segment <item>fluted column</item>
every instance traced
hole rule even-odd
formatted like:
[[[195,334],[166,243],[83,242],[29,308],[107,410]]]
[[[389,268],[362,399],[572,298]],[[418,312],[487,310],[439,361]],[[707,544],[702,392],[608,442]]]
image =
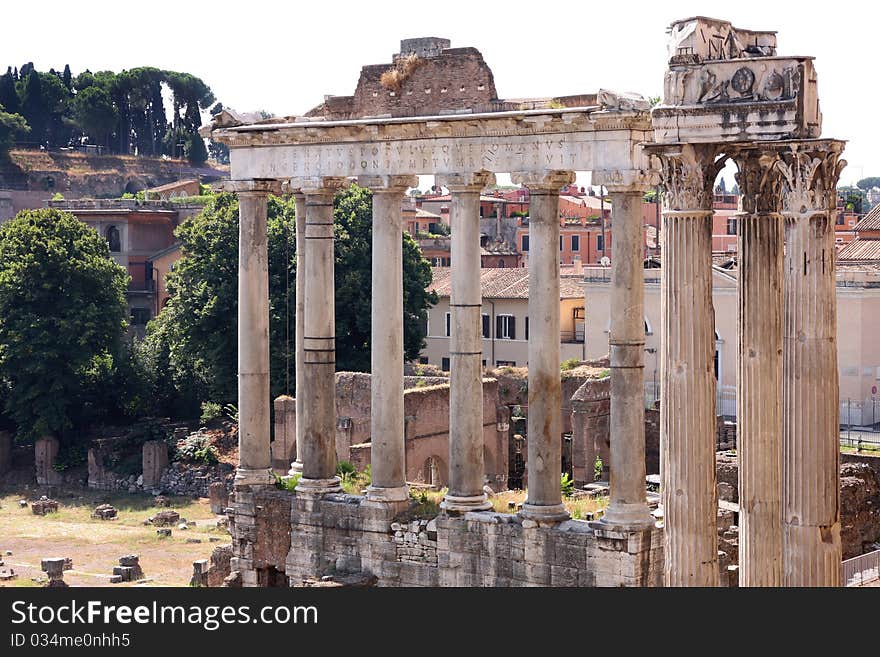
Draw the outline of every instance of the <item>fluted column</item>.
[[[742,213],[738,215],[738,274],[737,447],[739,466],[739,586],[782,586],[782,581],[782,319],[783,291],[782,272],[784,235],[779,196],[780,177],[776,168],[777,157],[773,150],[749,149],[736,154],[737,180],[742,193]]]
[[[610,504],[600,521],[601,526],[621,530],[639,530],[653,527],[654,523],[646,502],[644,399],[644,348],[645,340],[643,256],[644,250],[642,199],[645,191],[652,183],[650,174],[639,171],[593,172],[593,183],[606,186],[611,202],[613,231],[610,336],[610,373],[611,383],[610,432]]]
[[[270,443],[269,324],[267,225],[267,205],[269,193],[280,194],[280,182],[269,180],[231,181],[224,185],[225,190],[237,192],[239,199],[238,337],[238,361],[239,465],[236,472],[235,485],[240,486],[272,484]]]
[[[659,153],[663,167],[664,207],[662,231],[661,325],[661,467],[665,533],[665,578],[667,586],[717,586],[719,581],[716,525],[717,503],[715,462],[716,402],[716,380],[714,374],[714,315],[712,299],[712,264],[711,255],[713,184],[720,165],[714,163],[714,147],[685,145],[676,150],[666,150]]]
[[[408,499],[405,464],[404,401],[403,369],[404,365],[402,242],[402,202],[406,188],[417,186],[418,176],[371,176],[359,178],[359,184],[372,189],[372,300],[371,323],[371,464],[372,480],[367,492],[367,499],[384,502],[401,502]]]
[[[302,475],[303,424],[303,398],[300,393],[304,388],[303,379],[304,345],[305,285],[306,278],[305,265],[305,244],[306,208],[305,195],[300,191],[293,193],[295,204],[296,275],[295,288],[295,385],[296,389],[295,406],[296,419],[295,432],[296,454],[289,471],[288,475]]]
[[[482,300],[480,270],[481,264],[479,219],[480,193],[484,187],[494,182],[494,176],[488,172],[439,176],[438,183],[450,190],[451,252],[452,272],[450,306],[451,317],[450,358],[449,455],[449,487],[441,506],[444,510],[459,512],[491,509],[483,488],[485,473],[484,465],[481,314]]]
[[[528,429],[528,494],[520,515],[534,521],[555,522],[569,518],[561,497],[561,416],[559,242],[560,227],[558,206],[560,188],[574,181],[575,175],[569,171],[550,171],[538,173],[513,174],[513,183],[526,185],[530,191],[529,225],[530,243],[529,274],[528,411],[527,425]]]
[[[783,583],[787,586],[840,586],[842,553],[840,531],[839,429],[839,387],[837,363],[834,222],[837,178],[845,162],[839,159],[843,142],[823,140],[812,142],[794,142],[789,149],[781,151],[779,169],[783,175],[782,196],[787,241],[784,268],[783,389],[783,500],[784,544]]]
[[[297,486],[297,493],[319,494],[340,491],[339,478],[335,475],[336,465],[335,440],[336,428],[335,405],[335,311],[333,198],[335,191],[346,182],[341,178],[291,179],[291,188],[301,190],[305,197],[306,220],[305,225],[305,272],[302,383],[302,390],[297,390],[297,396],[302,398],[302,436],[302,476]]]

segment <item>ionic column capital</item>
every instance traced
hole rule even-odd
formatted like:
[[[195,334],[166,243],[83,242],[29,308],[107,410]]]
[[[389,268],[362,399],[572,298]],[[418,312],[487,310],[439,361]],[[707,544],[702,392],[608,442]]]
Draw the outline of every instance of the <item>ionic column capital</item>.
[[[652,153],[659,158],[661,165],[660,171],[664,205],[666,210],[677,212],[695,211],[700,212],[711,212],[713,208],[714,194],[714,180],[726,161],[727,156],[717,157],[718,149],[715,144],[683,144],[651,148]]]
[[[289,184],[290,191],[295,194],[298,192],[308,196],[315,195],[324,195],[333,194],[340,189],[349,185],[348,178],[342,177],[308,176],[310,177],[295,177],[290,179]]]
[[[592,172],[592,183],[606,188],[609,193],[643,193],[658,184],[660,180],[660,171],[636,169],[623,170],[617,169],[613,170],[598,170]]]
[[[483,171],[478,172],[446,174],[436,176],[436,181],[438,185],[445,187],[452,192],[480,192],[486,187],[495,183],[495,177],[494,173]]]
[[[750,148],[734,151],[731,155],[735,161],[738,169],[735,178],[742,194],[742,208],[744,212],[751,214],[758,213],[763,214],[780,212],[781,207],[781,185],[782,179],[777,164],[779,160],[778,152],[771,148]]]
[[[549,194],[553,193],[558,194],[563,187],[574,182],[576,177],[574,171],[562,170],[545,170],[543,171],[511,172],[511,178],[514,184],[524,185],[530,190],[530,194]]]
[[[781,177],[781,212],[786,215],[807,215],[832,212],[836,206],[836,188],[839,176],[847,162],[840,157],[845,143],[838,140],[821,140],[790,143],[786,149],[780,149],[775,166]]]
[[[274,179],[251,179],[249,180],[231,180],[223,181],[220,186],[223,191],[235,193],[241,195],[253,194],[254,195],[269,195],[267,194],[280,195],[282,192],[282,182]]]
[[[418,176],[414,175],[363,175],[358,177],[358,186],[369,188],[374,194],[384,192],[401,193],[410,188],[418,187]]]

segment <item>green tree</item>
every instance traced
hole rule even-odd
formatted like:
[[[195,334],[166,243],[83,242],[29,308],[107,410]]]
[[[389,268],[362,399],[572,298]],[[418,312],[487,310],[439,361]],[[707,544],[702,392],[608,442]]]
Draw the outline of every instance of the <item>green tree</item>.
[[[20,103],[13,73],[11,67],[8,67],[6,73],[0,77],[0,106],[3,106],[7,112],[15,114],[20,112]]]
[[[93,230],[70,214],[52,208],[22,212],[0,227],[0,380],[8,390],[4,408],[24,438],[47,434],[64,435],[65,431],[82,423],[96,404],[103,405],[106,395],[115,393],[101,383],[108,382],[120,353],[125,328],[127,272],[109,257],[108,243]]]
[[[208,153],[203,138],[196,132],[191,135],[186,143],[185,151],[185,155],[189,162],[195,165],[202,165],[208,158]]]
[[[856,185],[860,190],[866,191],[874,187],[880,187],[880,177],[867,177],[858,181]],[[0,98],[0,103],[2,103],[2,98]]]
[[[9,150],[17,137],[27,134],[31,130],[21,115],[5,112],[4,107],[0,104],[0,160],[3,160],[7,155]]]
[[[48,137],[48,127],[50,119],[48,107],[42,91],[42,85],[39,73],[32,68],[22,83],[21,100],[21,112],[31,129],[31,139],[43,145]]]
[[[190,397],[224,403],[236,400],[237,333],[238,202],[232,194],[215,195],[202,213],[187,220],[175,231],[185,254],[168,278],[169,301],[156,320],[149,324],[146,343],[155,362],[147,368],[155,372],[159,387],[173,388]],[[371,192],[353,185],[335,197],[336,245],[335,252],[337,369],[370,370]],[[271,395],[293,391],[294,371],[296,262],[293,201],[270,197],[268,215]],[[424,328],[429,304],[438,302],[435,294],[424,291],[431,279],[431,268],[410,236],[403,234],[404,320],[405,358],[414,359],[424,346]]]
[[[74,101],[74,117],[77,124],[90,139],[92,144],[108,146],[110,136],[115,127],[118,117],[118,113],[108,92],[97,86],[91,86],[84,89],[77,94]]]

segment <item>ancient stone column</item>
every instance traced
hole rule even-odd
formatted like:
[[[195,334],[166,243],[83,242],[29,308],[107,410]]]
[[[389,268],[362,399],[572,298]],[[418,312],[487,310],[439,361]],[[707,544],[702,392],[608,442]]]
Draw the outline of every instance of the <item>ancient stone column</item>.
[[[480,192],[485,186],[494,182],[494,175],[481,172],[473,174],[449,175],[438,179],[438,183],[450,189],[451,254],[452,272],[450,303],[451,321],[450,353],[449,464],[448,492],[440,506],[447,511],[472,511],[492,508],[483,489],[485,470],[484,465],[481,310],[482,304],[479,224]]]
[[[299,419],[302,415],[302,398],[300,394],[303,384],[303,375],[305,299],[305,262],[306,204],[304,194],[296,191],[293,195],[295,203],[296,268],[295,297],[295,408],[297,420],[295,431],[295,459],[291,464],[288,475],[297,475],[302,473],[302,459],[303,426]]]
[[[371,461],[372,481],[367,490],[367,498],[374,501],[401,502],[409,499],[406,481],[405,458],[403,357],[404,353],[402,247],[402,202],[407,188],[418,186],[417,176],[371,176],[359,179],[359,184],[369,187],[373,191],[372,252],[371,370]]]
[[[521,513],[523,517],[534,521],[555,522],[570,517],[561,500],[561,416],[559,245],[560,224],[558,206],[560,188],[574,181],[574,173],[569,171],[549,171],[540,173],[512,174],[514,183],[527,185],[530,193],[529,225],[530,241],[529,274],[528,413],[527,423],[528,439],[528,494]]]
[[[782,586],[782,381],[782,294],[783,224],[779,209],[779,175],[775,165],[777,158],[773,150],[749,149],[736,154],[738,169],[737,180],[742,193],[742,212],[737,219],[739,267],[738,296],[737,446],[739,461],[739,586]]]
[[[662,247],[661,310],[661,497],[664,508],[665,540],[665,582],[667,586],[717,586],[719,581],[716,526],[717,500],[715,465],[716,399],[714,317],[712,298],[712,271],[711,248],[714,180],[720,165],[714,162],[714,146],[684,146],[659,152],[663,169],[664,207],[661,240]]]
[[[644,291],[644,238],[642,212],[642,200],[645,190],[653,184],[650,174],[637,171],[616,171],[612,172],[593,172],[593,183],[606,186],[611,202],[613,227],[610,338],[611,417],[610,438],[610,504],[600,522],[607,527],[622,530],[639,530],[654,527],[654,521],[646,503],[644,406],[644,352],[645,336]]]
[[[224,188],[237,192],[239,199],[239,267],[238,298],[238,367],[239,465],[234,482],[238,485],[272,484],[270,444],[269,326],[267,223],[267,205],[269,193],[280,194],[280,182],[268,180],[230,181]]]
[[[845,162],[839,158],[844,145],[840,141],[819,140],[792,143],[787,150],[780,150],[779,170],[782,174],[782,210],[786,227],[786,248],[784,268],[783,373],[783,585],[788,586],[840,586],[842,553],[840,531],[839,429],[839,388],[837,362],[834,221],[837,179]]]
[[[335,403],[335,314],[333,197],[336,190],[345,184],[345,178],[311,178],[291,180],[291,189],[300,189],[305,196],[306,215],[305,236],[305,271],[303,345],[301,389],[297,390],[297,397],[301,397],[302,418],[296,422],[302,425],[302,450],[298,453],[302,464],[302,476],[295,490],[308,494],[322,494],[341,490],[336,470],[335,436],[336,430]]]

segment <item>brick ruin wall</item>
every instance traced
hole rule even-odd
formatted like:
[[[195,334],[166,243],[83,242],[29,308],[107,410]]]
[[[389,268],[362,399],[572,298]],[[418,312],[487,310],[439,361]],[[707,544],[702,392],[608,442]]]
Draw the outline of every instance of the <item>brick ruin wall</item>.
[[[237,490],[234,505],[232,571],[238,571],[243,586],[295,585],[328,576],[340,578],[354,574],[374,575],[378,586],[432,587],[437,586],[659,586],[662,582],[662,529],[626,534],[593,529],[587,521],[571,520],[546,528],[513,515],[488,511],[453,517],[442,514],[432,519],[409,519],[405,508],[367,502],[363,497],[340,494],[314,499],[275,489]]]

